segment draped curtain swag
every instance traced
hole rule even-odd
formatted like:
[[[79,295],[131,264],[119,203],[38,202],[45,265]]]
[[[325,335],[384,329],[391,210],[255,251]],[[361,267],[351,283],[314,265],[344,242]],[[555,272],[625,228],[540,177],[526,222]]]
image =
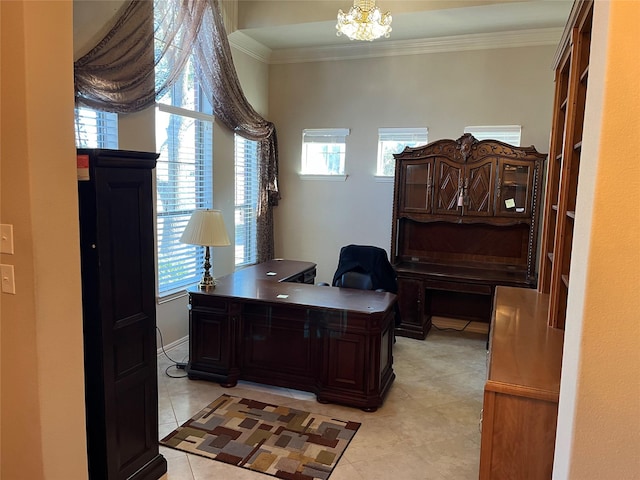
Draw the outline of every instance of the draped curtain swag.
[[[258,141],[260,194],[257,217],[258,263],[274,257],[273,234],[273,208],[279,201],[277,136],[274,125],[260,116],[249,103],[243,93],[235,70],[227,37],[224,27],[220,0],[133,0],[123,6],[113,27],[96,46],[74,63],[76,105],[118,113],[129,113],[139,111],[151,106],[176,80],[191,54],[195,55],[196,72],[204,92],[213,106],[215,116],[226,126],[247,139]],[[175,68],[162,68],[171,64]]]

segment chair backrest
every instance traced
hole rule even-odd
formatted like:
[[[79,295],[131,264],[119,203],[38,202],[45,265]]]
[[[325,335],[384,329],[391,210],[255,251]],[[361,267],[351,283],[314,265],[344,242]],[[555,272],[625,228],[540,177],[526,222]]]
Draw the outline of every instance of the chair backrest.
[[[386,251],[380,247],[364,245],[352,245],[343,246],[340,252],[337,270],[335,272],[332,285],[337,286],[344,274],[353,271],[363,274],[368,275],[372,283],[371,289],[376,290],[382,290],[393,293],[397,293],[397,284],[396,273],[388,260]]]
[[[373,290],[373,285],[372,280],[370,275],[363,273],[355,271],[348,271],[341,276],[337,282],[336,286],[340,287],[349,288],[359,289],[364,290]]]

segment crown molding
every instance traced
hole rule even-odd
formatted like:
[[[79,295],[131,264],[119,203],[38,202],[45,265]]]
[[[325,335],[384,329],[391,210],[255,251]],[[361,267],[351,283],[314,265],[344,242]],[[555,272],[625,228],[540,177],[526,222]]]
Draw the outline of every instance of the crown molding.
[[[241,32],[234,32],[230,38],[230,44],[260,61],[270,64],[282,64],[359,59],[393,56],[410,55],[503,48],[550,45],[557,46],[562,36],[563,28],[546,28],[515,31],[485,33],[410,40],[387,41],[378,43],[366,42],[355,44],[320,47],[299,48],[271,50]]]
[[[272,50],[240,31],[235,31],[228,36],[230,46],[246,54],[255,59],[269,65],[272,54]]]

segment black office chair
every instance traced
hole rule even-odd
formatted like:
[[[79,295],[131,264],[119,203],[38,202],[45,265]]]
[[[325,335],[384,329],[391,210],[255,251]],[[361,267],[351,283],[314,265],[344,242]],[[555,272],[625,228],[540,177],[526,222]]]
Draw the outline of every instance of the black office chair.
[[[397,275],[389,261],[386,251],[380,247],[359,245],[349,245],[341,248],[337,268],[331,284],[336,287],[365,289],[397,294]],[[397,303],[395,309],[395,324],[400,325],[400,316]],[[329,285],[322,283],[318,285]]]
[[[373,290],[373,284],[372,280],[371,275],[361,272],[353,270],[355,271],[348,271],[342,274],[335,282],[334,286],[339,287],[360,289],[363,290]],[[385,290],[379,289],[377,291],[383,291]]]

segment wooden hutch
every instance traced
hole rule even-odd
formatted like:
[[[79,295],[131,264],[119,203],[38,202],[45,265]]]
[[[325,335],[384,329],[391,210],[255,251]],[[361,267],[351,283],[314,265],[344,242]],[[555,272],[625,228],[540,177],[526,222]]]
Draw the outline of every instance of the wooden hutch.
[[[469,133],[456,140],[439,140],[424,146],[405,149],[402,153],[394,155],[396,163],[391,251],[391,261],[398,275],[398,299],[402,319],[396,334],[424,340],[430,328],[432,315],[490,323],[495,287],[499,285],[536,288],[536,249],[539,223],[537,204],[545,155],[540,153],[533,147],[516,147],[494,140],[477,140]]]

